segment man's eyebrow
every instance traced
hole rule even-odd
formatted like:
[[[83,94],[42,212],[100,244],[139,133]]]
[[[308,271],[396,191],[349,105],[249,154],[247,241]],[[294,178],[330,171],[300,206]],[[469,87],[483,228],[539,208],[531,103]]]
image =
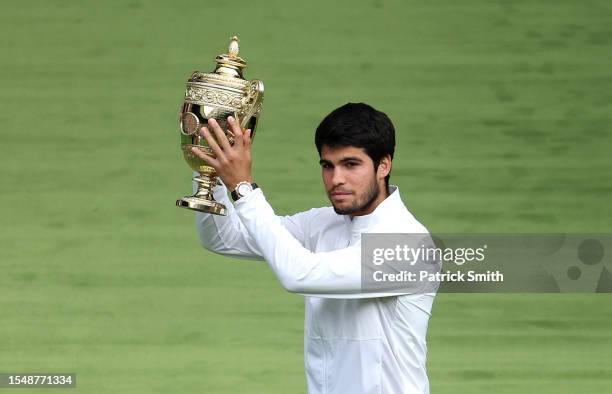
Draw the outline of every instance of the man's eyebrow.
[[[364,161],[363,160],[357,157],[348,156],[350,157],[345,157],[340,160],[339,163],[345,163],[351,161],[362,163]],[[324,159],[320,159],[319,164],[333,164],[331,161]]]
[[[340,160],[340,163],[343,163],[351,161],[360,162],[361,164],[362,160],[360,158],[356,157],[352,157],[348,156],[350,157],[346,157]]]

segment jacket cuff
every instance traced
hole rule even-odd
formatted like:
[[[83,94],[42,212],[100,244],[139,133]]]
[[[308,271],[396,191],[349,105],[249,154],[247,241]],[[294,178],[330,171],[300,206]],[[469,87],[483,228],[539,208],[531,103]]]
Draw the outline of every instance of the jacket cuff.
[[[235,208],[239,211],[246,209],[249,209],[249,206],[254,205],[259,205],[262,200],[265,201],[265,197],[261,188],[257,188],[245,196],[240,198],[234,202]]]

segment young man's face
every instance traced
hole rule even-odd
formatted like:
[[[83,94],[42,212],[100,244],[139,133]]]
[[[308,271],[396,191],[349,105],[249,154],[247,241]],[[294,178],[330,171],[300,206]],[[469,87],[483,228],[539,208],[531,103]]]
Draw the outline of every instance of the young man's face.
[[[322,176],[325,189],[336,213],[344,215],[360,216],[370,213],[387,197],[384,179],[390,169],[390,161],[386,158],[382,160],[380,166],[375,170],[373,161],[362,148],[352,147],[330,147],[323,145],[321,149],[321,158]]]

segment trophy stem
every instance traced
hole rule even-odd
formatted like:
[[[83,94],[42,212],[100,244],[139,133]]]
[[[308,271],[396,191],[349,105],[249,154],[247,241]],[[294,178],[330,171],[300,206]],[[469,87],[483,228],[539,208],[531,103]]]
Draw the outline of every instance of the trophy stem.
[[[197,188],[196,193],[192,196],[184,197],[176,201],[177,206],[197,211],[225,216],[227,213],[226,207],[222,204],[214,200],[212,189],[217,185],[217,177],[200,173],[199,176],[194,177],[193,179],[197,184]]]
[[[213,200],[212,189],[216,186],[217,182],[217,178],[209,175],[201,174],[192,179],[198,184],[196,193],[194,196],[198,198],[202,198],[208,200]]]

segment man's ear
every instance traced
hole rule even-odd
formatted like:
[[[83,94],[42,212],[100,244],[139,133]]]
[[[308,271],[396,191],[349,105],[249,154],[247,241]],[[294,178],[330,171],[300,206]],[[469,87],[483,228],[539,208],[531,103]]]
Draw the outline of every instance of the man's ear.
[[[377,170],[377,174],[378,178],[382,179],[386,177],[390,173],[392,166],[392,161],[391,156],[387,153],[380,161]]]

